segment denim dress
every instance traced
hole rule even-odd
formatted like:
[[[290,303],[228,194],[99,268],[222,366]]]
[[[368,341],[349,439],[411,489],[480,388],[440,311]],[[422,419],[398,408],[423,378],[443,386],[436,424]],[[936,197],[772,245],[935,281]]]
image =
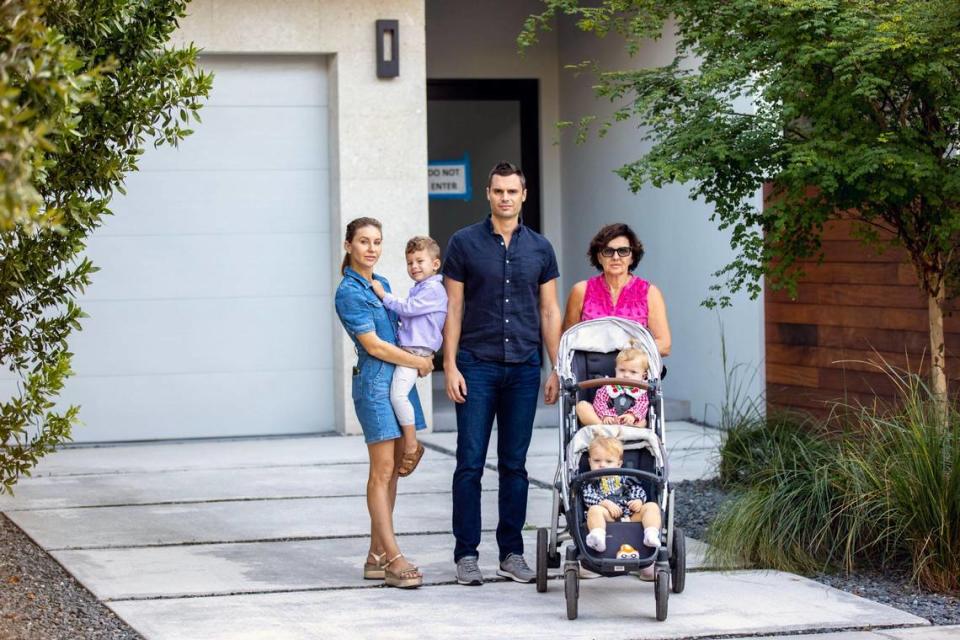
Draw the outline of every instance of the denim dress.
[[[357,365],[353,368],[352,393],[356,414],[363,430],[366,443],[370,444],[401,437],[401,430],[390,401],[390,388],[395,365],[368,355],[356,336],[373,331],[382,340],[396,346],[398,318],[395,313],[386,309],[373,291],[370,283],[352,268],[347,267],[343,279],[337,289],[335,299],[336,312],[344,328],[353,341],[358,358]],[[416,429],[424,429],[426,425],[416,386],[410,392],[409,398],[414,408]],[[373,274],[387,292],[391,291],[389,283],[385,277]]]

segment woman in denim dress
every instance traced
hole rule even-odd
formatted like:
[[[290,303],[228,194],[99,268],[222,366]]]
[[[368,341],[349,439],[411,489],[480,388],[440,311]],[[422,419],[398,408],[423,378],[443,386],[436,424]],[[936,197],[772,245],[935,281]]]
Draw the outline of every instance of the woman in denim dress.
[[[335,306],[339,319],[355,345],[359,360],[353,370],[352,393],[356,413],[362,428],[368,449],[370,465],[367,487],[367,503],[371,521],[371,546],[363,570],[364,579],[383,579],[388,586],[417,587],[422,584],[422,575],[418,568],[405,559],[398,548],[392,521],[393,507],[396,500],[398,471],[403,453],[400,428],[390,401],[390,387],[395,364],[415,368],[423,377],[433,369],[432,359],[413,355],[399,348],[396,340],[397,316],[386,309],[370,287],[375,278],[389,292],[388,280],[372,272],[381,254],[381,223],[374,218],[358,218],[348,223],[344,245],[346,253],[341,270],[344,277],[336,291]],[[425,421],[415,386],[409,396],[414,407],[417,429],[425,428]]]

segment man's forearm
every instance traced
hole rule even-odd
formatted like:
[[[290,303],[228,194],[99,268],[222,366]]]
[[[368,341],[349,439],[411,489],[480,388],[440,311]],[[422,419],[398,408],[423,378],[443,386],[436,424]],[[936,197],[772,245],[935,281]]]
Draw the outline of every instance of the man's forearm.
[[[553,367],[558,363],[558,352],[561,333],[561,319],[559,309],[552,310],[541,314],[541,335]]]
[[[443,342],[444,366],[455,366],[456,358],[462,327],[462,309],[450,309],[448,306],[448,313],[444,327],[443,334]]]

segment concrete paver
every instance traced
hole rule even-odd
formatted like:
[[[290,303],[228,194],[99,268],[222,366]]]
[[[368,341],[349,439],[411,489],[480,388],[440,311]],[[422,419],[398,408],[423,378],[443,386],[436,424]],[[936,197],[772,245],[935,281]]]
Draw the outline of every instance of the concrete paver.
[[[364,495],[368,463],[358,463],[229,469],[195,469],[172,471],[157,471],[138,474],[135,481],[127,474],[44,476],[17,485],[16,497],[0,496],[0,510],[23,510],[94,506],[152,504],[167,502],[190,502],[223,500]],[[443,491],[448,490],[456,463],[451,456],[428,450],[423,465],[414,474],[398,483],[398,492],[402,494]],[[485,473],[482,481],[484,490],[496,489],[497,477],[494,472]]]
[[[46,549],[75,549],[191,543],[291,539],[314,537],[324,538],[369,535],[369,521],[364,497],[331,497],[314,499],[260,500],[241,502],[219,502],[177,505],[109,507],[90,509],[60,509],[9,512],[7,516]],[[412,494],[399,497],[394,523],[397,533],[447,532],[451,530],[452,506],[448,491],[431,494]],[[553,495],[546,490],[531,488],[528,503],[528,522],[548,523]],[[482,498],[484,521],[495,527],[497,510],[497,494],[484,491]]]
[[[33,478],[51,475],[133,473],[192,469],[253,468],[276,467],[284,465],[367,463],[368,455],[361,436],[305,436],[291,438],[134,444],[117,446],[67,448],[42,459],[32,473]]]
[[[53,552],[54,557],[67,567],[100,599],[119,599],[321,589],[374,587],[378,583],[362,580],[360,567],[368,546],[365,536],[335,539],[277,542],[86,550]],[[400,537],[400,546],[422,570],[427,585],[454,583],[456,577],[453,556],[454,539],[449,533],[429,535],[405,535]],[[479,551],[481,569],[489,579],[495,579],[498,555],[494,532],[484,534]],[[687,538],[688,568],[697,569],[703,566],[704,543]],[[530,563],[534,561],[535,537],[533,530],[525,532],[525,549]],[[560,576],[560,569],[551,570],[550,575]]]
[[[670,596],[670,614],[666,622],[656,622],[653,586],[628,577],[581,581],[578,620],[566,620],[563,590],[556,582],[546,594],[537,594],[531,585],[496,583],[474,588],[457,585],[426,587],[416,592],[384,589],[277,594],[110,603],[113,609],[149,638],[224,640],[267,638],[302,640],[327,637],[419,639],[469,637],[473,640],[512,638],[561,638],[576,640],[603,638],[694,638],[701,636],[810,630],[823,627],[834,629],[857,628],[865,624],[882,625],[923,624],[922,619],[795,576],[781,573],[736,572],[724,574],[708,572],[694,575],[683,594]]]

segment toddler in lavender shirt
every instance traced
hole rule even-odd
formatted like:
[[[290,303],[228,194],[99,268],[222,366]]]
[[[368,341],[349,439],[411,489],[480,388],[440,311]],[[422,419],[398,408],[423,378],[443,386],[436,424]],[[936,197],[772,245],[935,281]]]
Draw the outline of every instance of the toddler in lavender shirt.
[[[405,300],[386,292],[378,281],[374,280],[372,288],[385,307],[398,315],[401,321],[398,337],[399,346],[410,353],[421,356],[431,356],[441,347],[443,327],[447,311],[447,295],[439,271],[441,265],[439,244],[430,237],[416,236],[408,241],[405,251],[408,273],[415,283]],[[416,369],[396,365],[390,389],[391,402],[401,428],[403,441],[403,451],[398,476],[405,477],[414,471],[424,452],[424,447],[417,441],[414,410],[408,397],[417,379],[418,373]]]

